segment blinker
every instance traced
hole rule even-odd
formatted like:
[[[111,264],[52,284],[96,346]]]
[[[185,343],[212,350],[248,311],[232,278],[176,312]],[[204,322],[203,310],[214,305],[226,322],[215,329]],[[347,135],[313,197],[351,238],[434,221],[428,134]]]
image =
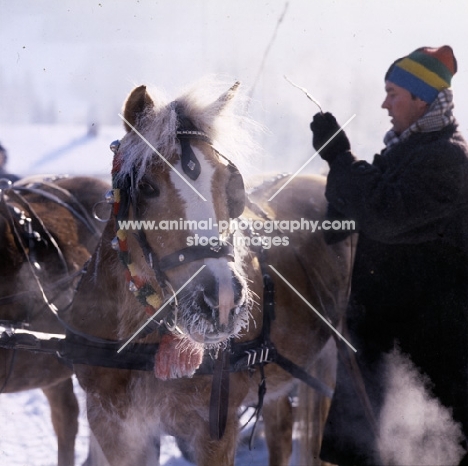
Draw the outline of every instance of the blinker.
[[[229,161],[228,167],[230,172],[230,177],[226,187],[227,196],[228,198],[229,212],[230,218],[237,218],[241,216],[245,208],[245,188],[242,176],[237,168],[233,163]]]

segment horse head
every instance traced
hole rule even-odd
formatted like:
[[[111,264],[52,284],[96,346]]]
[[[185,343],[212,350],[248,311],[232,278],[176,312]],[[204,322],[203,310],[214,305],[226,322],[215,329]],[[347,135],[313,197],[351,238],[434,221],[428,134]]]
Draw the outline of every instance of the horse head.
[[[240,217],[244,208],[245,191],[241,175],[226,153],[215,148],[215,138],[225,132],[219,130],[218,121],[230,116],[229,108],[240,84],[236,83],[219,97],[207,104],[195,99],[191,91],[175,101],[166,103],[151,98],[145,86],[138,87],[131,92],[124,105],[123,118],[127,133],[114,148],[113,174],[115,226],[117,233],[113,243],[126,267],[128,285],[150,314],[157,313],[167,300],[176,297],[154,320],[161,322],[162,315],[168,327],[177,329],[199,343],[218,344],[239,333],[247,324],[252,303],[239,251],[234,247],[229,227],[230,219]]]

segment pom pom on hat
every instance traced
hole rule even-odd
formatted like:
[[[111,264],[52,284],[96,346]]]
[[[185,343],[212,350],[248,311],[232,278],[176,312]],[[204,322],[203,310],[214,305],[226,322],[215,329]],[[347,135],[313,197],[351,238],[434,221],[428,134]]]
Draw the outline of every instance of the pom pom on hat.
[[[446,45],[438,48],[425,47],[419,48],[405,57],[396,60],[391,66],[387,72],[385,79],[407,90],[417,97],[428,103],[432,103],[442,89],[449,88],[451,84],[451,80],[457,69],[457,63],[452,48]]]

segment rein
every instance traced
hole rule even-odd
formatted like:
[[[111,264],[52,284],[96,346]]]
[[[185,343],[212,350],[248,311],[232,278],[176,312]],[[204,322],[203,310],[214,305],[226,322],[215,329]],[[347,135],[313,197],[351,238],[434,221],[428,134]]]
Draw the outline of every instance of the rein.
[[[32,275],[39,286],[40,291],[44,299],[44,307],[54,307],[54,315],[58,309],[45,298],[45,290],[52,290],[68,284],[81,274],[81,270],[70,275],[66,260],[60,247],[40,217],[35,211],[30,202],[25,198],[23,194],[31,193],[51,201],[65,208],[95,236],[100,236],[99,232],[82,206],[70,192],[47,181],[23,186],[11,183],[0,185],[0,205],[10,225],[16,243],[29,264]],[[67,276],[58,280],[53,285],[43,286],[39,277],[42,268],[36,257],[37,247],[41,242],[52,246],[64,271]],[[26,290],[17,294],[0,297],[0,305],[13,303],[34,292],[34,290]],[[41,185],[56,191],[57,195],[51,193],[39,187]],[[65,196],[66,200],[61,199],[59,195]],[[15,202],[19,207],[12,205],[11,202]],[[35,228],[32,224],[36,224],[39,228]],[[71,204],[77,205],[77,209]]]
[[[62,286],[67,285],[83,272],[80,270],[70,275],[65,258],[58,244],[30,203],[23,194],[31,193],[51,201],[69,210],[75,218],[82,222],[95,236],[100,233],[92,223],[83,207],[70,192],[46,181],[23,186],[3,179],[0,182],[0,207],[9,223],[15,243],[25,259],[33,278],[37,286],[37,290],[27,290],[11,295],[0,297],[0,305],[8,305],[19,301],[23,298],[39,291],[42,299],[42,305],[36,313],[40,312],[45,308],[52,312],[60,323],[65,327],[67,325],[59,315],[59,310],[53,303],[63,292]],[[40,276],[43,269],[37,258],[37,248],[40,243],[52,246],[66,276],[47,286],[43,285]],[[14,330],[28,327],[33,316],[28,305],[26,320],[1,320],[0,323],[5,330],[0,336],[0,340],[13,335]],[[7,373],[0,391],[1,394],[7,385],[13,371],[16,358],[16,346],[14,346]],[[60,195],[65,196],[66,200],[62,200],[59,196],[39,188],[40,185],[47,187]],[[45,290],[49,291],[59,289],[58,293],[49,301]],[[77,205],[80,213],[72,204]],[[34,224],[40,227],[35,229]],[[17,206],[11,203],[16,202]],[[70,306],[71,302],[64,309]]]

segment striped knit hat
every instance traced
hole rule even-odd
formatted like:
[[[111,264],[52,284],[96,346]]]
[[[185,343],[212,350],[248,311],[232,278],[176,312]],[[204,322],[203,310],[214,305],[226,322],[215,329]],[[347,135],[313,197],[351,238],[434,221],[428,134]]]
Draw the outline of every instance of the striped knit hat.
[[[416,50],[407,56],[396,60],[391,66],[387,72],[385,79],[407,90],[412,94],[424,101],[428,103],[432,103],[442,89],[449,88],[451,83],[451,79],[457,70],[457,62],[450,46],[446,45],[438,48],[423,47]]]

